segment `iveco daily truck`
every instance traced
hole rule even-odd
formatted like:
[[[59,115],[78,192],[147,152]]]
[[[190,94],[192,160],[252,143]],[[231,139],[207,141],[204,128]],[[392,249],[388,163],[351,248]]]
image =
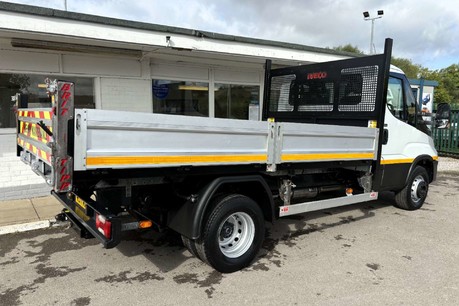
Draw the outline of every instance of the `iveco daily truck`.
[[[97,237],[107,249],[114,247],[121,241],[123,231],[152,228],[161,229],[168,228],[179,233],[185,245],[191,253],[221,272],[232,272],[248,266],[255,259],[264,238],[266,223],[290,215],[375,200],[382,191],[395,191],[395,205],[405,210],[415,210],[422,206],[427,196],[429,184],[435,179],[438,157],[406,78],[402,71],[390,66],[392,41],[387,39],[384,54],[273,70],[267,60],[262,121],[251,121],[88,109],[74,109],[74,87],[79,85],[63,81],[48,81],[48,91],[54,98],[50,109],[18,109],[18,155],[53,187],[52,193],[63,205],[63,217],[71,221],[84,237]]]

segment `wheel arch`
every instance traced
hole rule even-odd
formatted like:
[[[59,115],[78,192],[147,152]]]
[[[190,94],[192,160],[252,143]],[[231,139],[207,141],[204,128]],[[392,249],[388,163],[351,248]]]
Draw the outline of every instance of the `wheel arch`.
[[[275,214],[274,203],[271,191],[265,180],[259,175],[219,177],[212,180],[200,190],[195,200],[188,200],[171,219],[168,226],[182,235],[191,239],[195,239],[200,238],[203,221],[214,197],[219,194],[227,192],[232,189],[237,188],[239,194],[247,196],[256,202],[260,207],[264,215],[265,220],[273,222]]]
[[[407,184],[410,176],[411,174],[417,166],[421,166],[421,167],[425,168],[429,177],[429,183],[430,183],[435,180],[436,176],[437,165],[437,161],[433,159],[430,155],[421,155],[417,157],[416,157],[412,163],[405,181],[405,184]]]

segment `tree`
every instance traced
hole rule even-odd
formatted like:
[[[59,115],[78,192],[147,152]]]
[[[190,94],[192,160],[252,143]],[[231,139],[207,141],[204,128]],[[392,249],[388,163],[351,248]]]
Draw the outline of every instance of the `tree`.
[[[434,91],[434,102],[435,104],[444,103],[451,103],[452,99],[451,95],[449,94],[447,90],[440,85],[440,86],[436,87]],[[439,84],[441,84],[440,82]]]
[[[439,84],[434,91],[434,104],[443,103],[450,103],[453,109],[459,109],[459,64],[450,65],[449,67],[437,70],[431,70],[418,64],[414,63],[410,59],[393,57],[392,56],[391,63],[403,70],[408,78],[413,79],[423,78],[427,80],[437,81]],[[357,48],[359,47],[349,44],[338,46],[339,47],[333,47],[334,50],[347,52],[361,55],[365,53]]]
[[[441,83],[442,81],[442,86],[446,89],[451,96],[451,97],[454,102],[459,102],[459,64],[453,64],[446,68],[442,69],[439,70],[440,78]]]
[[[420,73],[420,76],[427,80],[435,80],[440,84],[435,88],[434,95],[434,99],[435,103],[450,103],[453,109],[459,109],[459,64],[453,64],[446,68],[441,69],[432,71],[426,68],[423,68]]]
[[[347,52],[352,53],[360,54],[364,54],[364,52],[360,50],[359,50],[357,46],[354,46],[350,44],[346,44],[346,45],[339,46],[337,47],[333,47],[334,50],[339,51]]]
[[[419,74],[422,68],[419,64],[415,64],[409,59],[392,57],[391,62],[391,63],[404,71],[408,79],[409,78],[415,79],[419,77]]]

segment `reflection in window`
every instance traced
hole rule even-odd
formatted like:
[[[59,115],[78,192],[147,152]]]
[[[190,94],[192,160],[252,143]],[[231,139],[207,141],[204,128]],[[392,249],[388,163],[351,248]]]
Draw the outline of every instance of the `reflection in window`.
[[[215,84],[215,117],[220,118],[245,119],[258,119],[259,91],[259,86],[226,84]]]
[[[92,78],[47,75],[29,74],[0,74],[0,128],[12,128],[16,126],[16,120],[14,111],[16,107],[11,97],[19,93],[23,102],[29,108],[51,107],[51,100],[48,96],[45,89],[39,87],[39,84],[44,84],[44,80],[48,78],[52,80],[57,79],[74,82],[75,84],[75,97],[74,102],[76,108],[95,108],[94,95],[94,87]]]
[[[208,116],[209,114],[208,106],[209,96],[209,92],[208,83],[200,82],[181,81],[163,80],[153,80],[153,113],[174,114],[196,116]]]
[[[398,118],[404,121],[403,98],[402,81],[399,79],[391,77],[389,80],[387,96],[387,105],[389,110]]]
[[[376,95],[378,80],[378,66],[364,66],[360,67],[346,68],[341,70],[341,75],[339,85],[339,94],[338,98],[339,104],[337,109],[341,112],[373,112],[375,109],[375,104],[377,99]]]
[[[292,84],[294,84],[296,79],[296,75],[294,74],[287,75],[275,76],[271,78],[270,94],[269,99],[269,112],[292,112],[294,109],[294,104],[291,100],[291,94]]]
[[[312,80],[314,81],[308,81],[302,84],[298,84],[297,91],[294,98],[291,99],[291,101],[295,101],[298,105],[298,111],[333,111],[334,94],[333,96],[334,87],[332,82],[326,82],[318,81]]]

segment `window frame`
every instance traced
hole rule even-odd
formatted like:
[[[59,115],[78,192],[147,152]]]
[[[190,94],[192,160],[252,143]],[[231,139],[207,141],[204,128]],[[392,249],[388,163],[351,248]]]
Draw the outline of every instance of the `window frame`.
[[[261,114],[262,105],[261,96],[262,88],[261,84],[248,84],[251,82],[244,82],[246,83],[240,82],[221,82],[217,81],[216,83],[214,80],[213,85],[213,101],[209,101],[210,104],[213,104],[213,113],[214,117],[212,118],[222,118],[220,117],[216,117],[215,114],[216,99],[215,98],[215,85],[217,84],[225,85],[252,86],[258,86],[258,107],[259,105],[258,115],[259,121],[261,117]],[[246,119],[239,119],[242,120],[251,120],[248,118]],[[210,100],[210,95],[209,98]]]
[[[208,69],[208,78],[179,77],[175,74],[174,76],[169,76],[164,73],[160,73],[156,74],[152,68],[150,76],[151,86],[151,91],[153,86],[153,80],[169,80],[173,81],[196,82],[206,82],[209,84],[208,103],[208,107],[209,113],[208,118],[216,118],[215,113],[215,84],[233,85],[252,86],[258,86],[259,90],[258,94],[259,100],[259,112],[258,116],[261,121],[263,106],[264,84],[264,70],[260,69],[259,71],[255,69],[250,71],[258,71],[260,75],[259,82],[242,81],[232,80],[216,80],[214,71],[225,69],[237,72],[241,72],[245,70],[238,67],[214,67],[195,65],[181,65],[164,63],[163,65],[176,69],[181,67],[192,68],[204,68]],[[152,97],[152,104],[153,102],[153,95]]]
[[[54,72],[38,71],[20,71],[4,70],[0,70],[0,74],[15,74],[32,75],[37,76],[42,75],[51,79],[60,79],[62,80],[66,78],[87,78],[92,80],[93,93],[94,109],[100,109],[100,89],[98,83],[98,79],[100,79],[100,76],[94,75],[88,75],[74,74]],[[17,127],[5,128],[0,127],[0,135],[16,134]]]
[[[404,82],[403,78],[391,74],[389,77],[391,79],[395,79],[399,81],[401,83],[399,83],[401,91],[401,96],[402,108],[401,115],[402,113],[402,118],[399,117],[395,112],[393,113],[391,112],[394,116],[396,118],[404,122],[408,121],[407,120],[407,110],[404,86]],[[386,106],[388,109],[390,111],[390,109]],[[387,101],[386,104],[388,104]]]
[[[213,85],[211,85],[209,80],[193,79],[187,78],[189,79],[181,78],[176,78],[178,77],[171,78],[163,76],[161,77],[154,77],[152,74],[151,81],[151,87],[150,85],[151,91],[153,91],[153,81],[157,80],[168,81],[186,82],[207,83],[208,85],[208,115],[203,117],[203,118],[210,117],[212,111],[213,113],[214,111],[213,109],[211,112],[210,105],[210,101],[211,91],[213,97],[214,88],[213,90]],[[153,102],[154,94],[152,93],[152,97],[151,101],[152,105],[152,113],[160,114],[164,114],[165,113],[160,113],[154,112],[154,107]],[[167,114],[170,115],[174,115],[172,114]]]

